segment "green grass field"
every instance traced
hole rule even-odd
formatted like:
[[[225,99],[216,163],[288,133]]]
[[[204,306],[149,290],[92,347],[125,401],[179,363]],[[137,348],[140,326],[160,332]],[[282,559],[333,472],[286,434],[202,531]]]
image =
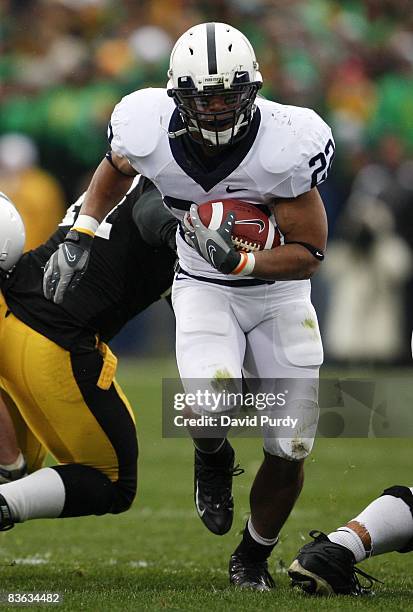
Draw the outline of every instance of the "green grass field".
[[[175,375],[174,364],[147,363],[125,364],[118,377],[136,409],[140,446],[139,492],[131,510],[123,515],[64,520],[32,521],[0,535],[1,553],[0,592],[59,592],[63,594],[63,603],[58,610],[113,610],[268,611],[286,612],[314,610],[413,610],[413,555],[392,554],[372,559],[362,564],[362,568],[385,582],[377,587],[375,595],[361,598],[342,597],[325,599],[311,598],[290,589],[286,569],[300,546],[307,540],[309,529],[330,530],[351,518],[370,500],[391,484],[411,484],[413,479],[412,466],[412,443],[411,439],[351,440],[318,440],[312,456],[308,461],[304,491],[285,528],[271,561],[271,570],[277,582],[277,590],[270,593],[237,592],[227,586],[227,565],[229,556],[238,543],[248,510],[249,488],[262,456],[260,439],[237,439],[233,442],[245,473],[235,480],[236,517],[231,533],[221,538],[210,534],[196,516],[192,499],[193,452],[187,439],[161,439],[161,377]],[[4,604],[0,609],[16,609]],[[30,609],[45,609],[42,605]]]

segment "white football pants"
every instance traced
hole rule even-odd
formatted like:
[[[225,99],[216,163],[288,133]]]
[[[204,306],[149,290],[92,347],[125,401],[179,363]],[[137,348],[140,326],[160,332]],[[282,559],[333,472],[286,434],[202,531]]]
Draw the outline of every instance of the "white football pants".
[[[312,447],[318,419],[318,372],[323,359],[323,352],[316,313],[310,299],[310,281],[292,281],[244,287],[223,286],[194,279],[178,274],[173,285],[172,300],[176,318],[176,351],[178,367],[186,392],[193,392],[200,379],[206,379],[212,391],[216,388],[214,384],[219,378],[231,378],[240,380],[242,376],[262,380],[262,389],[266,392],[281,392],[286,389],[282,379],[294,379],[293,383],[288,385],[288,401],[283,409],[285,416],[302,408],[305,415],[288,438],[277,435],[277,428],[263,426],[264,449],[271,454],[293,460],[301,459],[308,455]],[[198,413],[206,412],[204,406]]]

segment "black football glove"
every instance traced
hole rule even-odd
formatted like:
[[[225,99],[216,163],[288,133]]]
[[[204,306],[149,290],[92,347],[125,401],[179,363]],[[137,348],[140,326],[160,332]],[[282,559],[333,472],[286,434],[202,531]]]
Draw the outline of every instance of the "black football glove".
[[[43,283],[43,290],[45,297],[57,304],[62,303],[67,288],[74,289],[87,269],[93,237],[88,234],[74,230],[70,230],[66,236],[64,241],[53,254],[45,265]]]
[[[189,230],[189,225],[185,223],[185,231],[188,235],[189,240],[200,255],[217,270],[224,274],[228,274],[232,273],[241,261],[241,257],[240,253],[236,251],[232,242],[231,235],[235,220],[235,214],[230,211],[218,230],[212,230],[206,227],[199,218],[196,205],[192,205],[190,211],[190,215],[193,227]]]
[[[159,192],[149,180],[145,178],[146,188],[143,192],[137,199],[132,210],[132,217],[139,230],[144,241],[149,245],[156,248],[166,245],[172,250],[176,252],[176,231],[178,222],[164,205],[162,198]]]

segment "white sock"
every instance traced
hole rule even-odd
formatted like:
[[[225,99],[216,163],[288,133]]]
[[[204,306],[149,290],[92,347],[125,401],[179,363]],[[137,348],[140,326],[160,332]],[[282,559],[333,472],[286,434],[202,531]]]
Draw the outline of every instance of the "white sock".
[[[23,522],[29,519],[44,518],[57,518],[62,512],[65,500],[65,490],[63,482],[58,473],[54,469],[48,468],[42,468],[23,479],[0,485],[0,494],[3,495],[10,509],[12,517],[15,522]]]
[[[376,499],[359,514],[354,520],[363,525],[370,534],[372,545],[372,555],[377,555],[392,551],[396,551],[404,547],[413,536],[413,518],[412,513],[408,505],[400,498],[395,497],[391,495],[385,495]]]
[[[25,460],[23,455],[20,451],[19,454],[17,458],[13,463],[9,464],[0,464],[0,467],[8,471],[11,471],[18,470],[22,469],[25,464]]]
[[[331,541],[346,547],[354,554],[357,563],[368,557],[402,549],[413,537],[413,517],[409,506],[400,498],[389,495],[385,495],[376,499],[370,504],[357,516],[353,520],[364,526],[370,536],[371,542],[371,551],[366,552],[362,541],[358,534],[348,527],[342,527],[327,536]],[[409,489],[413,492],[413,488]]]
[[[328,535],[329,540],[335,543],[343,546],[350,550],[353,554],[357,563],[363,560],[367,557],[367,553],[364,547],[364,545],[360,537],[352,530],[346,527],[341,527]]]
[[[261,545],[272,546],[276,544],[278,540],[278,536],[275,536],[277,537],[271,539],[265,538],[259,535],[255,529],[253,525],[250,517],[248,521],[248,529],[249,533],[254,540]]]

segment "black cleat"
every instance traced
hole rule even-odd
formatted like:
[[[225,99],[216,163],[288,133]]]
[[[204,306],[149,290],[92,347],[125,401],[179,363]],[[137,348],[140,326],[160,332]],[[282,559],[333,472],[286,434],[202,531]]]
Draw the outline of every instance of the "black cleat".
[[[196,508],[199,516],[206,527],[213,533],[217,535],[223,535],[229,531],[232,525],[234,504],[232,493],[232,481],[233,477],[244,472],[238,465],[234,467],[234,452],[231,447],[230,459],[222,466],[213,466],[206,463],[202,458],[202,454],[195,450],[195,464],[194,495]]]
[[[361,595],[370,592],[373,582],[382,582],[367,574],[355,566],[355,558],[351,551],[341,545],[331,542],[324,533],[317,531],[311,531],[309,535],[314,538],[314,541],[303,546],[300,550],[296,558],[288,569],[288,573],[292,581],[292,586],[298,586],[307,593],[321,595],[335,595],[342,594]],[[362,585],[359,580],[358,575],[362,576],[368,580],[367,585]]]
[[[14,525],[11,514],[10,509],[4,497],[0,493],[0,531],[5,531],[11,529]]]
[[[1,466],[0,467],[0,484],[5,484],[22,478],[27,476],[27,465],[25,461],[21,468],[12,470],[8,470]]]
[[[260,591],[268,591],[276,587],[273,579],[268,570],[268,565],[267,560],[256,561],[241,553],[235,553],[230,557],[229,568],[229,576],[230,584],[240,588],[248,588]]]

